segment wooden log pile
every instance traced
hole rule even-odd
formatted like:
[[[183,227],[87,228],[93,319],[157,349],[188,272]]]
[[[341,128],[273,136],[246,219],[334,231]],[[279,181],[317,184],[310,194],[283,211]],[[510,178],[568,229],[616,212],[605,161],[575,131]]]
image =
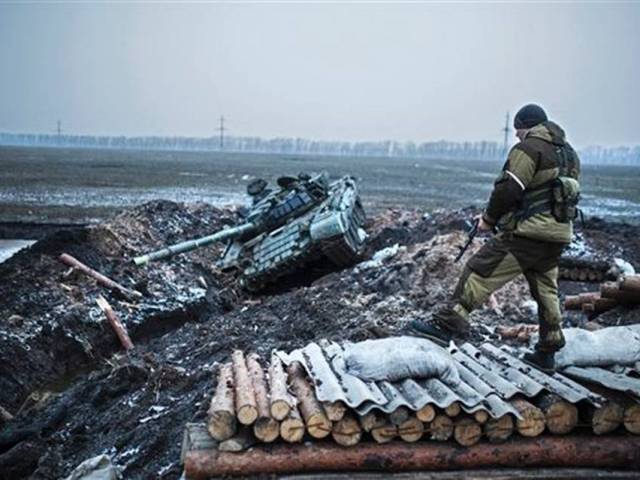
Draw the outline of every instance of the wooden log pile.
[[[607,279],[609,270],[610,272],[612,265],[609,261],[572,258],[562,257],[559,263],[559,278],[569,280],[585,282],[595,282],[600,283]]]
[[[594,435],[602,435],[624,427],[629,432],[640,435],[640,404],[633,402],[624,402],[615,397],[599,408],[578,407],[555,395],[544,393],[534,398],[514,397],[510,402],[521,418],[508,414],[496,419],[484,408],[468,411],[458,401],[442,407],[428,404],[416,410],[403,406],[389,413],[375,408],[363,415],[341,402],[322,402],[317,398],[315,386],[300,363],[294,362],[285,368],[278,356],[272,355],[268,366],[262,364],[260,359],[256,354],[246,355],[239,350],[232,353],[231,362],[221,365],[217,373],[217,386],[209,407],[207,428],[210,435],[220,443],[220,447],[230,451],[241,449],[242,445],[277,442],[299,443],[306,439],[330,439],[343,447],[351,447],[365,441],[382,444],[396,440],[412,443],[424,440],[440,442],[453,441],[464,447],[470,447],[484,440],[490,443],[502,443],[513,436],[537,437],[546,432],[553,435],[567,435],[579,427],[590,427]]]
[[[614,282],[606,282],[601,284],[600,291],[584,293],[573,296],[567,296],[565,300],[565,309],[570,310],[580,310],[593,316],[607,311],[620,305],[633,306],[640,305],[640,275],[626,275]]]

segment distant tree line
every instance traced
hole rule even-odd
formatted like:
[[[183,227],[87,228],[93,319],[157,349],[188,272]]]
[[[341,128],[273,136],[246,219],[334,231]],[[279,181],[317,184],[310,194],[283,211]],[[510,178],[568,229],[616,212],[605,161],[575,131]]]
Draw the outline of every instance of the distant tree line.
[[[422,143],[389,141],[353,142],[322,141],[299,138],[281,138],[265,139],[258,137],[224,137],[224,152],[317,155],[360,156],[426,158],[478,160],[499,160],[504,158],[506,153],[500,143],[490,141],[462,142],[439,141]],[[219,137],[166,137],[154,136],[136,137],[114,136],[95,136],[44,134],[26,134],[0,133],[0,145],[75,148],[98,148],[121,149],[198,151],[222,151]],[[585,163],[632,165],[640,164],[640,146],[607,148],[596,146],[580,150],[581,159]]]

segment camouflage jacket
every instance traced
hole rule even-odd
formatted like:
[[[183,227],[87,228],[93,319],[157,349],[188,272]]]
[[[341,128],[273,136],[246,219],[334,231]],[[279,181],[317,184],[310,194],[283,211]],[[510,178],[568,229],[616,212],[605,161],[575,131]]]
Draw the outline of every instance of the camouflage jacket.
[[[515,214],[519,209],[525,194],[545,184],[558,177],[559,169],[555,156],[547,150],[555,145],[567,145],[564,131],[556,124],[549,121],[536,126],[530,129],[523,141],[513,147],[499,176],[496,181],[487,207],[482,217],[489,225],[498,225],[502,231],[511,232],[517,235],[538,240],[565,243],[571,243],[573,228],[572,222],[563,223],[556,220],[550,212],[538,213],[528,218],[518,220]],[[579,159],[575,158],[576,169],[570,173],[572,177],[579,179]]]

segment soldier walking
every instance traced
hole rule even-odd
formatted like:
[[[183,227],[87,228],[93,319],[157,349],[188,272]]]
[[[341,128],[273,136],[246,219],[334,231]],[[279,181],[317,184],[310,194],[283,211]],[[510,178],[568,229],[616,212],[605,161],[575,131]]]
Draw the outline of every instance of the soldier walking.
[[[525,355],[525,360],[544,370],[554,371],[554,353],[565,345],[561,327],[562,319],[558,296],[558,261],[562,251],[571,241],[573,233],[573,223],[578,211],[580,162],[577,155],[565,138],[565,133],[556,123],[549,121],[541,106],[530,104],[520,108],[514,119],[514,126],[520,142],[512,148],[501,172],[494,185],[487,208],[478,219],[478,231],[489,232],[495,228],[499,231],[468,261],[449,303],[435,311],[430,321],[413,320],[409,325],[409,332],[443,343],[455,338],[464,338],[469,328],[469,313],[484,303],[492,293],[520,274],[524,274],[538,307],[539,339],[534,352]]]

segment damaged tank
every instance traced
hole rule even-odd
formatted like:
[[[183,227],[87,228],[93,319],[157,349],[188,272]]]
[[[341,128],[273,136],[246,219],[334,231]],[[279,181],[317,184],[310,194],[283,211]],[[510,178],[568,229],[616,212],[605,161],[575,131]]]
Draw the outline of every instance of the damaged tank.
[[[302,270],[310,264],[326,260],[338,269],[354,263],[362,253],[367,235],[363,228],[365,216],[355,178],[348,175],[330,183],[327,172],[311,175],[302,173],[297,176],[282,176],[277,179],[277,187],[271,188],[264,179],[256,179],[247,186],[247,192],[251,198],[251,205],[240,210],[243,222],[205,237],[183,242],[134,258],[135,265],[140,265],[206,246],[219,241],[226,241],[227,245],[217,264],[224,271],[238,271],[241,286],[250,291],[258,291],[287,276]]]

